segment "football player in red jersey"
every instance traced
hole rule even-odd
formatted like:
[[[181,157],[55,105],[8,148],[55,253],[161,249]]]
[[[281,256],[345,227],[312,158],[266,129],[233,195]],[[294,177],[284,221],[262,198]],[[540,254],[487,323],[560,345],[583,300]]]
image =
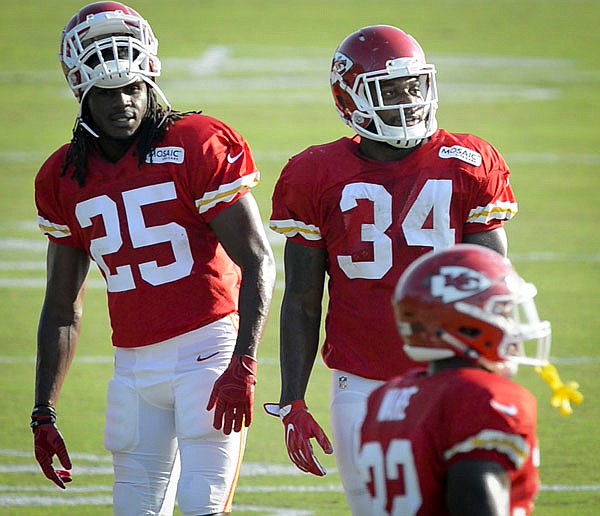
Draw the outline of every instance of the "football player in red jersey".
[[[551,330],[548,321],[540,321],[534,301],[536,289],[518,275],[507,259],[488,249],[470,244],[459,244],[450,249],[431,252],[414,261],[401,277],[393,297],[393,309],[406,354],[415,361],[428,363],[428,370],[413,370],[391,380],[369,395],[365,421],[357,434],[357,461],[370,502],[364,515],[397,515],[524,516],[532,512],[539,485],[539,453],[536,433],[537,407],[535,398],[526,389],[510,380],[519,365],[544,367],[548,364]]]
[[[279,414],[285,426],[286,444],[291,459],[300,469],[319,475],[325,474],[310,446],[313,437],[328,454],[332,452],[331,442],[307,410],[305,400],[306,387],[318,352],[324,284],[328,276],[328,301],[322,357],[331,374],[331,424],[337,467],[352,511],[358,513],[367,496],[352,458],[352,431],[364,414],[366,396],[378,385],[414,365],[397,344],[393,317],[388,308],[390,296],[400,275],[412,261],[429,251],[443,249],[462,242],[484,245],[506,256],[507,240],[503,225],[517,213],[517,205],[509,183],[509,170],[502,156],[488,143],[473,135],[452,133],[437,128],[436,115],[438,104],[434,65],[427,62],[422,49],[415,39],[394,26],[370,26],[356,31],[344,39],[334,54],[331,70],[331,89],[339,116],[357,134],[329,143],[312,146],[291,159],[282,172],[273,194],[270,227],[287,237],[285,249],[285,290],[280,319],[281,373],[282,386],[279,403],[265,407],[269,413]]]
[[[100,2],[83,7],[64,27],[60,55],[65,77],[80,105],[72,140],[49,157],[36,177],[35,195],[41,230],[48,236],[47,287],[39,325],[35,401],[32,417],[36,457],[45,475],[63,489],[70,478],[71,462],[63,439],[56,427],[55,406],[78,341],[85,282],[91,260],[95,261],[105,279],[115,355],[115,372],[108,388],[104,443],[114,456],[114,514],[172,514],[175,489],[180,510],[187,515],[230,513],[248,428],[252,420],[257,367],[256,355],[270,307],[275,277],[274,260],[251,189],[260,178],[247,142],[232,128],[206,115],[173,111],[156,82],[161,70],[157,41],[148,22],[132,9],[117,2]],[[55,454],[64,469],[56,470],[51,461]]]

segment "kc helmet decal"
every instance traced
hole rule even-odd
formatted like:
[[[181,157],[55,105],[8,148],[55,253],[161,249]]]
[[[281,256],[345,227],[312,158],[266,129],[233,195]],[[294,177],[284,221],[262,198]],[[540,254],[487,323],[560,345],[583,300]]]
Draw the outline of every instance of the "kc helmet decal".
[[[439,297],[443,303],[450,303],[467,298],[480,293],[489,288],[491,284],[490,280],[484,275],[474,270],[460,266],[441,266],[438,274],[431,277],[431,293],[433,297]]]

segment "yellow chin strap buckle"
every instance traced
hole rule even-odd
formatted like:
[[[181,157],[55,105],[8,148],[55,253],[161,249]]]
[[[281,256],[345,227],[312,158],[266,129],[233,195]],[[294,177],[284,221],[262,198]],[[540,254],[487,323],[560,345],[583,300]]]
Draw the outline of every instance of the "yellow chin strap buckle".
[[[564,385],[560,378],[556,367],[549,363],[542,367],[535,367],[536,372],[548,385],[552,391],[550,403],[552,407],[559,409],[561,416],[570,416],[573,412],[571,402],[578,405],[583,402],[584,398],[581,392],[579,392],[579,384],[576,382],[569,382]]]

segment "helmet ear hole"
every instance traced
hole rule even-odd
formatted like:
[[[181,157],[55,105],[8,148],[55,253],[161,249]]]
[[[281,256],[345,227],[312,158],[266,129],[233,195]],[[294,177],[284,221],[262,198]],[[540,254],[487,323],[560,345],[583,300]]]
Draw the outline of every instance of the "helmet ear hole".
[[[468,338],[474,338],[478,337],[481,333],[481,330],[478,329],[473,327],[462,327],[458,330],[461,335],[462,335]]]
[[[336,95],[335,99],[336,101],[343,110],[349,109],[348,108],[348,107],[342,96],[338,95]]]

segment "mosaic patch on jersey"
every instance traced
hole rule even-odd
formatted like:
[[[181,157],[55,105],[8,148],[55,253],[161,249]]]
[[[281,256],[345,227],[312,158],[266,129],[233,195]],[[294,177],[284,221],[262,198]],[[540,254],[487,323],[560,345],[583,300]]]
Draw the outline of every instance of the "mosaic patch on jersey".
[[[182,164],[184,160],[185,152],[182,147],[172,146],[167,147],[158,147],[152,150],[146,157],[145,161],[146,163],[157,164],[169,163]]]
[[[462,146],[455,145],[451,147],[442,146],[439,151],[438,156],[443,159],[458,159],[472,165],[477,167],[481,165],[482,161],[481,155],[477,152]]]

